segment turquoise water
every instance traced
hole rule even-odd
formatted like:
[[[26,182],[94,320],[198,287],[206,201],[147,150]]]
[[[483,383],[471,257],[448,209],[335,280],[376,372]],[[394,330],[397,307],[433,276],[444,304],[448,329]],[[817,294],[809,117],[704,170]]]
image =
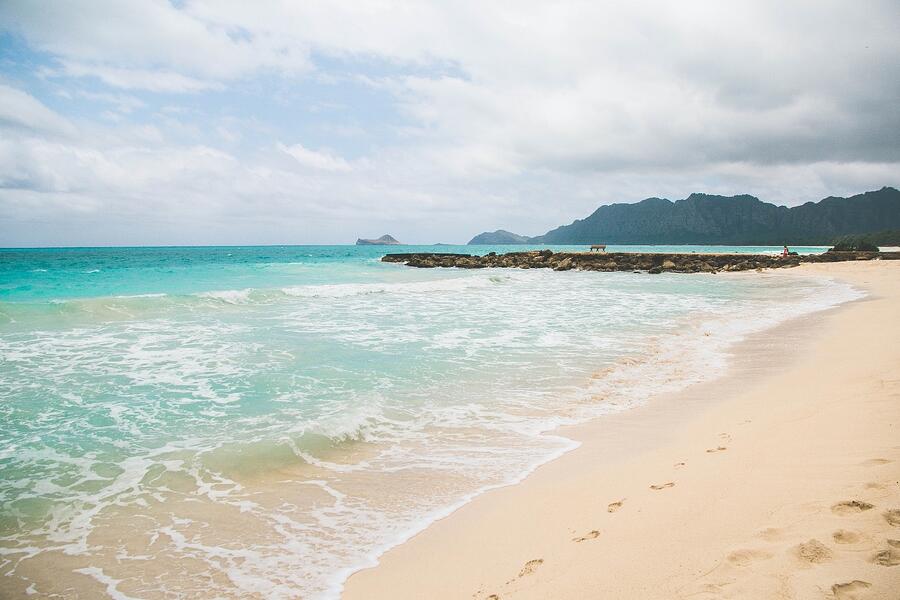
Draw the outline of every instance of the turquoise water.
[[[378,261],[385,251],[506,251],[511,247],[330,247],[146,248],[0,250],[0,595],[23,593],[146,598],[179,597],[335,597],[349,572],[371,564],[379,553],[481,491],[515,481],[537,465],[574,447],[572,442],[553,433],[554,428],[630,407],[658,393],[677,389],[725,368],[728,345],[741,337],[789,318],[859,297],[850,287],[823,279],[764,274],[700,275],[555,272],[540,270],[419,270]],[[683,251],[759,251],[749,248],[679,247]]]
[[[153,293],[184,294],[223,289],[269,288],[298,284],[361,283],[378,280],[388,270],[378,270],[376,263],[385,252],[446,252],[479,254],[549,248],[558,251],[585,251],[585,246],[447,246],[322,246],[98,248],[32,249],[0,249],[0,301],[21,302],[88,297],[149,294]],[[689,246],[612,246],[607,251],[656,252],[705,252],[780,253],[781,247]],[[826,247],[795,247],[801,254],[824,252]]]

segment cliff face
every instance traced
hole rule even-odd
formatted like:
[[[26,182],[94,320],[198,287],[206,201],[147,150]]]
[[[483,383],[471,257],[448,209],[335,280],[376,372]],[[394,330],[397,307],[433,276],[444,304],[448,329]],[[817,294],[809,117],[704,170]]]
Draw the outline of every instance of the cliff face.
[[[694,194],[685,199],[673,202],[665,199],[649,198],[635,204],[613,204],[600,207],[588,217],[527,240],[533,243],[576,244],[604,243],[615,244],[734,244],[743,245],[828,244],[841,235],[868,233],[900,227],[900,190],[887,187],[880,190],[843,198],[832,197],[791,208],[777,206],[748,195],[726,196]]]

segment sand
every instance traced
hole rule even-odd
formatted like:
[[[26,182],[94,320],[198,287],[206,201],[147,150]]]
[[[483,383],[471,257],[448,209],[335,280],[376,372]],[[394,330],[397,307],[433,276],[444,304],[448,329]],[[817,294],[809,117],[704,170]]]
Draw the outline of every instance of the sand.
[[[900,262],[806,264],[789,273],[830,274],[870,291],[867,299],[785,324],[737,345],[729,372],[715,382],[696,386],[676,396],[654,398],[642,407],[564,431],[583,444],[578,449],[538,469],[522,483],[486,493],[382,557],[379,566],[352,575],[345,588],[346,599],[420,599],[777,598],[900,599],[900,329]]]

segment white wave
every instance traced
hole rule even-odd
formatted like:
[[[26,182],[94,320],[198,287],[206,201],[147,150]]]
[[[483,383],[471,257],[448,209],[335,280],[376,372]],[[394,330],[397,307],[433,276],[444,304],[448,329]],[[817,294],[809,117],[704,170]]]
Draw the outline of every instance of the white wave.
[[[144,294],[122,295],[115,296],[112,298],[121,299],[147,298],[159,298],[168,297],[168,294],[162,293],[148,293]]]
[[[391,294],[395,293],[410,294],[449,292],[487,287],[498,282],[498,278],[489,278],[466,276],[458,276],[448,278],[411,282],[351,283],[292,286],[268,289],[260,288],[248,288],[236,290],[224,290],[201,292],[193,295],[196,297],[217,300],[232,304],[246,304],[256,302],[270,302],[281,297],[308,298],[340,298],[378,294]]]
[[[249,289],[235,290],[228,290],[204,292],[196,294],[197,297],[204,298],[209,298],[223,301],[227,303],[239,304],[248,302],[252,294],[255,290],[248,288]]]
[[[462,277],[412,282],[302,286],[280,290],[239,290],[198,294],[200,299],[239,305],[277,298],[344,298],[342,302],[292,302],[288,310],[231,311],[197,310],[197,318],[151,319],[128,324],[39,333],[27,340],[0,337],[0,353],[16,371],[0,372],[0,384],[17,393],[32,381],[67,391],[54,397],[71,409],[90,410],[93,397],[72,391],[116,381],[122,382],[98,417],[122,435],[110,444],[136,454],[115,463],[120,472],[99,492],[78,491],[78,484],[95,481],[99,457],[16,452],[15,456],[80,473],[73,485],[30,489],[67,500],[38,532],[70,552],[91,555],[86,540],[110,507],[159,505],[169,499],[210,502],[235,507],[270,537],[250,547],[211,543],[195,533],[204,527],[176,516],[158,531],[170,539],[173,556],[193,559],[228,577],[237,590],[274,597],[338,597],[343,580],[353,571],[375,563],[380,554],[486,490],[520,481],[533,469],[577,445],[553,432],[557,427],[632,407],[659,393],[672,391],[722,372],[730,345],[747,335],[791,318],[860,297],[851,287],[827,281],[787,289],[780,280],[754,274],[754,285],[725,294],[742,275],[710,277],[531,272],[503,276],[483,271]],[[262,445],[258,467],[263,471],[269,450],[283,457],[285,446],[310,468],[285,475],[285,483],[311,486],[321,493],[314,506],[299,507],[299,498],[274,502],[250,482],[208,466],[235,449],[256,451]],[[398,473],[415,482],[446,474],[440,485],[411,491],[394,502],[377,501],[371,480]],[[275,378],[278,408],[248,417],[235,411],[259,379]],[[181,419],[185,424],[164,447],[128,444]],[[87,573],[118,594],[117,569]],[[448,370],[432,374],[417,358],[444,360]],[[48,424],[60,417],[50,409],[34,421]],[[370,302],[365,295],[389,293],[391,302]],[[596,364],[609,367],[600,377],[587,381]],[[165,479],[177,476],[185,487],[175,490]],[[308,352],[306,343],[337,350]],[[391,374],[391,361],[402,362],[401,372]]]
[[[122,582],[107,575],[106,575],[102,569],[95,567],[85,567],[73,569],[74,572],[84,574],[93,578],[105,586],[105,590],[107,595],[114,600],[138,600],[137,598],[128,595],[118,590],[118,585]]]

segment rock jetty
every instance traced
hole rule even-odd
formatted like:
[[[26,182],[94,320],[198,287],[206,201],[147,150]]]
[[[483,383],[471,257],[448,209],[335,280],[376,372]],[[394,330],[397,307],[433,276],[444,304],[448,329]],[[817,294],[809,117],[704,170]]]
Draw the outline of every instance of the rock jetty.
[[[387,254],[382,258],[382,262],[399,263],[420,268],[450,267],[476,269],[481,268],[547,268],[559,271],[573,270],[610,272],[615,271],[635,271],[655,274],[667,272],[686,273],[710,273],[794,267],[803,263],[831,262],[865,260],[900,260],[900,252],[837,252],[831,251],[820,254],[785,257],[757,254],[640,253],[590,253],[556,252],[546,249],[541,251],[514,252],[499,254],[492,252],[483,256],[463,254],[432,253]]]

